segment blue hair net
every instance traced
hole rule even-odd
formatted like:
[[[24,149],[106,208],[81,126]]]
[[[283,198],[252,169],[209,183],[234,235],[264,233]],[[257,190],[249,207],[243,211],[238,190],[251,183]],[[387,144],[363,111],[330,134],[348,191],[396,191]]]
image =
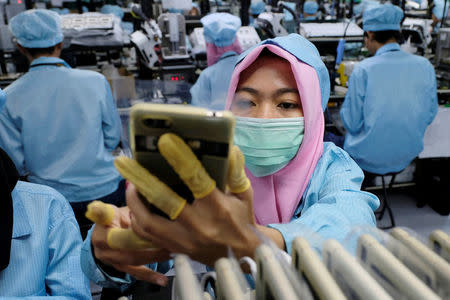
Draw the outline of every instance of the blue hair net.
[[[250,9],[250,14],[254,15],[258,15],[263,12],[265,11],[265,3],[262,1],[258,1],[260,2],[252,3],[251,2]]]
[[[236,33],[241,26],[241,20],[237,17],[228,13],[213,13],[202,18],[201,21],[204,27],[204,31],[205,41],[208,43],[214,44],[218,47],[223,47],[231,45],[234,41],[236,37]]]
[[[112,14],[122,19],[124,15],[124,13],[120,6],[114,5],[105,5],[101,8],[100,12],[104,14]]]
[[[303,9],[304,13],[309,14],[311,15],[316,13],[319,7],[318,3],[315,1],[306,1],[304,4]]]
[[[377,31],[396,30],[400,30],[400,23],[404,15],[402,10],[397,6],[390,4],[386,4],[376,7],[372,8],[363,12],[363,31]]]
[[[37,9],[35,10],[28,10],[21,13],[12,18],[9,25],[10,30],[20,45],[26,48],[46,48],[54,46],[62,41],[63,37],[61,25],[61,18],[57,13],[49,10],[41,9]]]
[[[321,92],[321,105],[323,110],[325,110],[330,96],[330,79],[328,71],[320,56],[319,52],[315,46],[305,38],[298,34],[290,34],[287,36],[279,37],[263,41],[241,54],[237,63],[241,62],[254,48],[260,45],[269,44],[275,45],[294,55],[299,60],[309,65],[315,69],[319,80]]]

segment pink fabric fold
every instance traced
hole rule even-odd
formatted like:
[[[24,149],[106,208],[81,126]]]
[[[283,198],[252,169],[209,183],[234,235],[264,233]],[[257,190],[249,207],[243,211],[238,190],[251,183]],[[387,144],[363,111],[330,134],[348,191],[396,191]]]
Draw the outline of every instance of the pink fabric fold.
[[[265,48],[289,62],[298,87],[305,120],[305,129],[304,138],[297,154],[286,167],[275,173],[264,177],[254,177],[246,167],[246,173],[251,182],[254,192],[254,211],[257,222],[262,225],[290,222],[296,210],[307,187],[318,161],[322,155],[323,146],[324,119],[321,104],[320,82],[314,68],[298,60],[294,55],[275,45],[265,44],[256,48],[243,59],[236,67],[233,73],[227,98],[226,109],[230,110],[239,81],[240,73],[250,66],[258,57],[261,52]]]
[[[224,53],[232,51],[237,53],[238,54],[242,53],[242,49],[237,38],[235,38],[235,40],[231,45],[223,47],[219,47],[212,43],[206,43],[207,61],[208,66],[214,65]]]

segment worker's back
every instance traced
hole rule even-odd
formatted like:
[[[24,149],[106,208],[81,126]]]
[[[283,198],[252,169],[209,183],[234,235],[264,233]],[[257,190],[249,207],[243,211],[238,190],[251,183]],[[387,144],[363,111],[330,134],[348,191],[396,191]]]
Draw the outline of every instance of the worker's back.
[[[392,43],[384,46],[377,51],[376,55],[361,62],[355,69],[350,78],[349,91],[341,112],[341,117],[348,132],[347,133],[344,148],[357,162],[364,170],[374,173],[396,172],[405,168],[423,149],[423,139],[426,127],[431,123],[437,111],[438,104],[437,100],[435,75],[433,67],[425,58],[409,54],[401,51],[398,44]]]
[[[223,55],[217,63],[205,69],[200,75],[195,85],[190,90],[192,98],[192,105],[207,108],[213,110],[224,110],[227,95],[232,73],[239,56],[234,52],[228,52]]]
[[[0,146],[6,150],[15,163],[22,175],[28,173],[29,181],[51,186],[60,192],[71,202],[93,200],[111,193],[117,188],[120,177],[113,165],[113,158],[110,152],[117,146],[120,140],[120,120],[106,79],[100,74],[94,72],[72,69],[61,59],[47,57],[34,60],[29,72],[5,89],[7,98],[5,107],[0,115]]]

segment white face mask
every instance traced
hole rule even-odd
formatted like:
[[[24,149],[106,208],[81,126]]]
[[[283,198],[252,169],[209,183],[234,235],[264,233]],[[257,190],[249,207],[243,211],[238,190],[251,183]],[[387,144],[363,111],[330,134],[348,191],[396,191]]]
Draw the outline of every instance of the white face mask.
[[[244,155],[245,159],[245,164],[254,176],[261,177],[273,174],[283,168],[295,157],[302,142],[304,134],[304,117],[292,118],[281,118],[269,119],[236,117],[236,127],[234,139],[234,143],[240,148]]]

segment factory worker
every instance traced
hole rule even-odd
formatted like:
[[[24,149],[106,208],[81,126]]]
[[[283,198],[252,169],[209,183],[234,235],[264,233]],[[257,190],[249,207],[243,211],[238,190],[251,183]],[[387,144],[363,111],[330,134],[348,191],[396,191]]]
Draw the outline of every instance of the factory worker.
[[[110,14],[114,15],[120,19],[123,19],[124,15],[124,12],[120,6],[116,5],[113,5],[107,4],[103,6],[102,7],[100,11],[100,12],[104,14]]]
[[[12,161],[4,151],[0,148],[0,284],[0,298],[17,297],[24,299],[33,299],[37,296],[53,296],[59,299],[91,299],[89,287],[89,282],[82,272],[79,259],[82,242],[77,224],[72,211],[67,201],[62,195],[51,188],[40,185],[19,181],[19,175]],[[0,88],[0,111],[4,103],[4,95]]]
[[[180,152],[182,142],[173,136],[165,136],[158,149],[164,152],[176,172],[182,172],[185,178],[202,178],[202,180],[185,181],[197,197],[193,204],[171,208],[178,213],[169,220],[149,212],[139,198],[134,185],[130,184],[127,190],[127,204],[132,214],[124,213],[137,235],[172,253],[184,253],[196,260],[211,265],[220,257],[226,256],[229,245],[237,257],[252,256],[260,241],[249,225],[253,226],[272,240],[281,248],[290,252],[294,237],[307,235],[308,229],[313,230],[326,239],[332,238],[342,241],[355,225],[375,226],[374,210],[378,207],[379,201],[374,195],[360,191],[363,173],[354,161],[340,148],[331,143],[323,143],[324,122],[323,111],[326,107],[330,91],[330,84],[328,72],[313,44],[297,34],[264,41],[241,56],[232,76],[226,105],[236,116],[235,143],[242,151],[236,147],[231,151],[228,183],[230,194],[223,193],[210,184],[211,180],[198,168],[182,168],[185,163],[190,163],[195,156],[189,151]],[[86,253],[82,254],[82,260],[88,260],[88,252],[100,254],[109,252],[97,258],[108,262],[141,265],[158,259],[151,255],[129,258],[120,251],[115,251],[107,248],[106,233],[112,228],[96,224],[92,233],[92,247],[85,244]],[[160,195],[168,195],[168,191],[162,191]],[[245,170],[242,162],[245,156]],[[153,190],[160,189],[154,184]],[[151,202],[157,203],[158,197]]]
[[[350,76],[348,91],[340,113],[346,132],[344,148],[360,166],[364,170],[371,173],[382,174],[401,171],[408,166],[411,162],[423,149],[423,139],[425,130],[435,117],[438,107],[435,73],[433,67],[427,59],[407,53],[401,50],[397,40],[400,35],[400,22],[403,17],[403,11],[398,7],[388,3],[365,12],[363,18],[363,27],[365,34],[365,43],[370,53],[375,56],[366,59],[357,65]]]
[[[316,20],[317,16],[316,15],[319,7],[316,1],[306,1],[304,4],[303,8],[304,16],[304,20],[311,21]]]
[[[265,12],[265,10],[266,6],[264,1],[257,0],[255,1],[251,1],[250,8],[249,6],[250,18],[250,24],[253,24],[254,20],[258,17],[258,15],[264,12]]]
[[[372,8],[376,7],[380,5],[379,1],[373,0],[355,0],[354,2],[353,11],[353,15],[355,16],[364,14],[363,13],[363,12]],[[351,0],[346,1],[349,3],[350,3]]]
[[[5,107],[0,114],[0,146],[8,153],[22,176],[27,176],[28,181],[53,187],[62,194],[73,206],[77,220],[82,221],[85,207],[91,200],[99,199],[119,205],[124,201],[124,182],[113,166],[113,157],[111,153],[119,144],[121,131],[121,124],[108,82],[103,75],[90,71],[73,69],[63,60],[59,58],[61,52],[63,39],[60,16],[50,10],[28,10],[14,17],[9,24],[12,33],[16,39],[19,50],[27,57],[31,64],[28,72],[6,88],[7,101]]]
[[[448,10],[450,5],[450,0],[433,0],[434,6],[432,9],[432,19],[433,21],[432,26],[436,31],[440,28],[442,19],[448,14]],[[445,10],[444,8],[445,5]]]
[[[251,15],[256,16],[265,11],[266,5],[264,1],[258,0],[254,0],[253,2],[252,0],[250,6],[249,11]]]
[[[215,110],[224,110],[227,92],[233,69],[241,50],[236,34],[241,26],[241,20],[236,16],[226,13],[215,13],[206,16],[201,19],[203,25],[206,44],[208,68],[203,70],[194,86],[190,90],[192,101],[192,105]]]

